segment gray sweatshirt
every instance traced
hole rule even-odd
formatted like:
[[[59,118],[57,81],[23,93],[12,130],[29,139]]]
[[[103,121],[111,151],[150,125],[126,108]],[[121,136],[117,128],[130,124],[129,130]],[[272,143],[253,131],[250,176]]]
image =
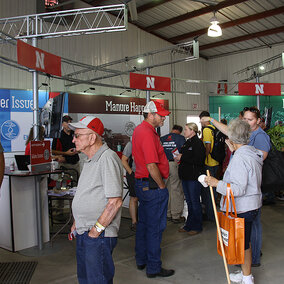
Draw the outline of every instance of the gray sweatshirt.
[[[260,208],[262,204],[261,182],[262,178],[263,153],[252,146],[245,145],[236,150],[232,158],[224,175],[223,180],[219,181],[216,190],[223,195],[221,201],[220,206],[222,211],[226,211],[226,202],[224,207],[223,204],[223,199],[226,194],[227,188],[227,183],[231,183],[231,188],[234,195],[237,213],[242,213]],[[234,211],[233,209],[229,211]]]

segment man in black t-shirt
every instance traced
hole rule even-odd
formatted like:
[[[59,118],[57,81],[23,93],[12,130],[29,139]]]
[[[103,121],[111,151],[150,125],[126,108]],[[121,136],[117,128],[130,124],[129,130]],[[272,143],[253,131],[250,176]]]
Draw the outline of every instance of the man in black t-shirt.
[[[72,122],[73,119],[68,115],[65,115],[62,119],[62,129],[60,137],[53,140],[52,147],[52,154],[55,155],[55,159],[59,162],[59,165],[69,169],[74,169],[80,174],[79,156],[75,149],[75,144],[72,142],[73,138],[73,132],[69,127],[68,123]]]

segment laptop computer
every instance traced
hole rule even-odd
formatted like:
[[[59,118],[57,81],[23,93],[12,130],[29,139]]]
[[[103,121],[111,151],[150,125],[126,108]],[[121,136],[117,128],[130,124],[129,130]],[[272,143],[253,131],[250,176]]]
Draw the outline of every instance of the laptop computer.
[[[27,166],[28,165],[30,164],[30,155],[15,155],[16,164],[17,164],[18,171],[28,172],[29,170]]]

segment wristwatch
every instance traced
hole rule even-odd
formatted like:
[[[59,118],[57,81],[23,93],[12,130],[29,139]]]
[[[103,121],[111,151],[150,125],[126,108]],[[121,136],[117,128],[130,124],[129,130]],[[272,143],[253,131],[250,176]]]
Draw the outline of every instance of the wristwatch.
[[[98,233],[100,233],[104,230],[96,225],[95,226],[95,227]]]

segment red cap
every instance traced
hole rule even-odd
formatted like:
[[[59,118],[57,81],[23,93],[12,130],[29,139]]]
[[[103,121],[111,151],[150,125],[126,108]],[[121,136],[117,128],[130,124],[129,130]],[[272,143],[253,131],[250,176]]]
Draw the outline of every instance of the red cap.
[[[170,112],[163,107],[163,105],[156,101],[149,101],[144,108],[143,112],[146,113],[156,113],[160,115],[161,116],[166,116],[170,114],[172,112]]]
[[[101,136],[104,132],[104,128],[103,124],[100,119],[94,116],[84,116],[79,122],[75,123],[69,123],[70,128],[73,130],[74,130],[77,128],[88,128],[92,130]]]

